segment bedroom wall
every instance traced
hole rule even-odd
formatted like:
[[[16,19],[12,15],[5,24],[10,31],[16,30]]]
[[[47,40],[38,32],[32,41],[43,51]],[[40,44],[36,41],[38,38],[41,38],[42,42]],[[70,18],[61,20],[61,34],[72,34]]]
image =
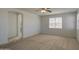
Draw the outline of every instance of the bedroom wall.
[[[77,33],[76,31],[77,35],[77,39],[79,42],[79,9],[77,12]]]
[[[6,9],[0,9],[0,44],[7,43],[8,43],[8,11],[7,13]]]
[[[76,12],[72,12],[74,13],[64,13],[66,14],[62,13],[64,14],[59,14],[46,16],[41,16],[41,33],[50,34],[63,36],[67,37],[76,38]],[[62,29],[55,29],[51,28],[50,30],[49,25],[49,18],[51,18],[52,17],[62,17]]]
[[[0,9],[0,44],[3,44],[8,43],[8,13],[9,11],[21,13],[23,14],[23,37],[27,37],[40,33],[40,17],[34,14],[30,13],[29,12],[16,9]]]
[[[36,15],[28,13],[27,12],[24,16],[24,18],[23,22],[24,22],[23,26],[23,30],[24,34],[23,32],[24,37],[27,37],[40,33],[40,17]]]

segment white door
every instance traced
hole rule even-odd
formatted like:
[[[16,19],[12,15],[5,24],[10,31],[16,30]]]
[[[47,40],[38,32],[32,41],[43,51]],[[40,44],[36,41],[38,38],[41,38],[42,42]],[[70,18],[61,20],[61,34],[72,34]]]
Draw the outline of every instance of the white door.
[[[17,15],[14,13],[9,13],[8,17],[9,15],[8,22],[8,37],[11,38],[18,36],[17,35]]]

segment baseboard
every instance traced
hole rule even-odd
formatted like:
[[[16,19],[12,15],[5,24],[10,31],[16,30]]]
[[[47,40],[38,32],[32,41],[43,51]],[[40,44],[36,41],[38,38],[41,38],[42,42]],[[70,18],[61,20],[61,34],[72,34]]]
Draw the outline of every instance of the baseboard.
[[[14,37],[16,38],[9,39],[8,42],[13,42],[18,40],[22,38],[20,37]]]
[[[51,35],[59,36],[68,38],[75,39],[77,38],[75,37],[73,37],[61,35],[52,34],[46,33],[41,33],[39,34]]]
[[[4,47],[2,46],[9,44],[9,42],[5,42],[7,43],[0,44],[0,47]]]
[[[29,38],[35,36],[36,36],[41,33],[37,33],[29,36],[23,36],[23,39]]]

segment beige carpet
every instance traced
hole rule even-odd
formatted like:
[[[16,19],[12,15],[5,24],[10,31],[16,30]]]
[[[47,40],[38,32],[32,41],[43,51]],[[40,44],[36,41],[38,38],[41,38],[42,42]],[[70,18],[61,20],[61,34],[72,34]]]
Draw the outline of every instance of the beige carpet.
[[[67,49],[68,50],[72,50],[79,49],[79,44],[76,39],[67,38],[58,36],[50,35],[41,34],[28,38],[22,40],[16,41],[18,42],[11,43],[5,46],[5,48],[8,48],[14,50],[63,50]]]

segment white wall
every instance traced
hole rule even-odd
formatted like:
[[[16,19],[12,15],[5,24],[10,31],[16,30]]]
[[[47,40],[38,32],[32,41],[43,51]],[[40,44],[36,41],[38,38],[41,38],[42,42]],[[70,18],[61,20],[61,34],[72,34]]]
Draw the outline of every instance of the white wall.
[[[77,35],[77,39],[79,42],[79,9],[77,12],[77,33],[76,31]]]
[[[0,9],[0,44],[4,44],[8,42],[8,11],[17,12],[24,14],[23,15],[23,36],[26,37],[27,37],[40,33],[40,17],[34,14],[24,11],[23,11],[16,9]]]
[[[70,37],[75,38],[76,36],[76,24],[75,26],[76,22],[75,24],[76,20],[76,13],[74,12],[75,13],[71,13],[59,14],[46,16],[42,16],[41,19],[42,17],[41,22],[41,33],[51,34],[65,36],[66,37]],[[49,29],[49,18],[52,17],[62,17],[62,24],[63,22],[62,26],[62,30],[60,29]]]
[[[23,23],[24,22],[23,26],[24,28],[23,27],[24,37],[28,37],[38,33],[40,33],[40,20],[39,16],[32,14],[26,13],[24,16],[25,21],[24,19]]]
[[[8,11],[7,13],[6,9],[0,9],[0,44],[7,43],[8,41]]]

